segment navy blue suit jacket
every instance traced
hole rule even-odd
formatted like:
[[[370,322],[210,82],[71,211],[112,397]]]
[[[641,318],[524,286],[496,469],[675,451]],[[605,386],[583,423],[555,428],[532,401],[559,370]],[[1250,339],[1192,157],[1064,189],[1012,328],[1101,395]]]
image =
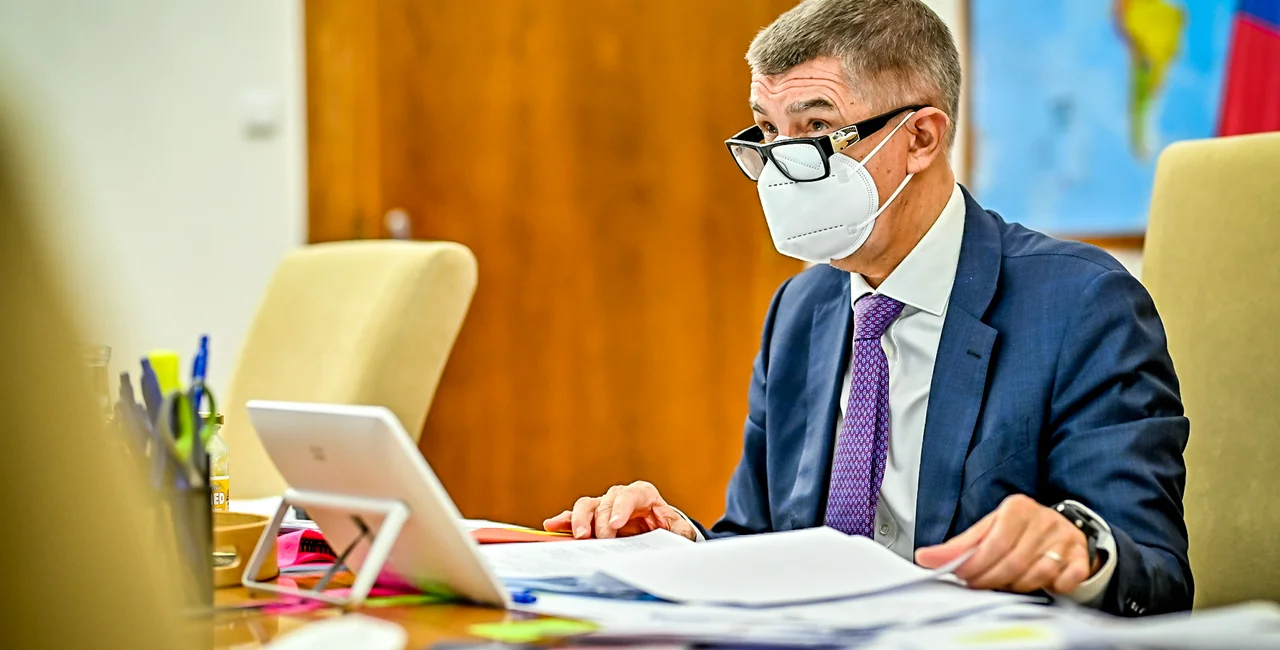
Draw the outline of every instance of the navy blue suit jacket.
[[[915,536],[916,548],[938,544],[970,527],[1012,494],[1027,494],[1046,506],[1072,498],[1092,508],[1110,524],[1117,544],[1117,566],[1101,606],[1106,612],[1131,615],[1190,609],[1193,590],[1182,505],[1185,476],[1183,453],[1189,432],[1161,322],[1146,289],[1111,257],[1093,246],[1057,240],[1004,220],[980,207],[966,191],[966,215],[957,275],[945,319],[927,407],[918,491]],[[709,532],[712,537],[814,527],[823,523],[839,408],[840,383],[849,354],[851,316],[849,274],[822,264],[789,279],[776,293],[769,309],[751,383],[743,456],[728,486],[726,514]]]

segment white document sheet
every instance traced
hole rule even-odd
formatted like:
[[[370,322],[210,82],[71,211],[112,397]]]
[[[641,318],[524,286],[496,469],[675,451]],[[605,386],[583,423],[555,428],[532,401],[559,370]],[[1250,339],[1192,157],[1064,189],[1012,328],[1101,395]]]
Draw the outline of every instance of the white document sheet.
[[[560,542],[481,545],[481,552],[499,578],[585,578],[596,574],[599,562],[607,558],[624,556],[629,554],[692,547],[694,543],[683,537],[665,530],[657,530],[633,537],[600,540],[596,539]]]
[[[581,619],[616,625],[651,623],[660,624],[691,623],[786,626],[800,626],[818,629],[854,631],[871,630],[899,626],[913,626],[953,619],[981,612],[990,612],[1023,607],[1044,599],[986,591],[978,591],[939,581],[927,581],[887,592],[842,600],[791,606],[756,608],[618,600],[555,594],[539,594],[536,602],[520,609],[547,615]]]
[[[842,629],[864,630],[903,625],[911,626],[958,618],[967,615],[1042,602],[1046,599],[997,592],[973,590],[948,582],[932,580],[882,593],[851,599],[751,610],[791,619]]]
[[[1172,650],[1211,648],[1219,650],[1259,650],[1280,648],[1280,604],[1264,601],[1252,601],[1246,603],[1215,609],[1134,619],[1100,617],[1080,620],[1081,626],[1071,626],[1069,639],[1078,644],[1094,643],[1127,648],[1156,648]]]
[[[1123,648],[1131,650],[1272,650],[1280,647],[1280,604],[1256,601],[1224,608],[1133,619],[1104,615],[1079,607],[1036,608],[1044,615],[1027,620],[1025,611],[1012,607],[995,610],[996,616],[977,615],[942,624],[917,627],[906,627],[888,632],[876,647],[937,650],[985,648],[1014,648],[1032,650],[1054,650],[1070,648]],[[1025,620],[998,620],[1001,618],[1021,618]]]
[[[756,610],[736,607],[692,605],[539,593],[535,603],[515,606],[519,610],[557,617],[591,621],[600,627],[592,638],[603,640],[642,641],[644,646],[667,641],[681,644],[697,642],[747,642],[794,646],[820,642],[828,646],[834,644],[833,632],[811,624],[799,624],[760,616]]]
[[[536,601],[531,604],[515,606],[518,610],[550,616],[589,621],[610,626],[643,626],[651,624],[660,627],[680,623],[718,625],[743,625],[761,622],[762,618],[756,610],[736,607],[689,605],[652,601],[617,599],[578,595],[538,592]]]
[[[685,603],[727,604],[745,606],[774,606],[846,598],[884,591],[935,578],[938,573],[917,566],[867,538],[849,536],[828,527],[745,536],[643,552],[621,554],[601,559],[596,566],[602,573],[662,599]]]

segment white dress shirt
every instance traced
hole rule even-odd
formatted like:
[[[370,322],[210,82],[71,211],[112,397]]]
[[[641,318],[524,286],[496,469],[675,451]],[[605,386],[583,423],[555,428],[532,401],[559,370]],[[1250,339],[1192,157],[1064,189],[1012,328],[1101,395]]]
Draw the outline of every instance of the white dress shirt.
[[[923,437],[934,368],[947,310],[958,267],[966,210],[962,191],[957,185],[939,217],[921,240],[876,290],[871,288],[860,274],[851,274],[851,305],[867,294],[880,293],[904,304],[901,314],[887,329],[880,339],[889,365],[890,438],[886,464],[875,520],[875,540],[906,559],[914,561],[915,518]],[[1106,565],[1068,596],[1086,604],[1100,599],[1115,567],[1115,542],[1105,535],[1099,547],[1108,551]],[[851,390],[852,364],[846,364],[839,403],[842,423]],[[839,436],[840,422],[834,434]]]
[[[909,561],[914,561],[916,510],[923,436],[934,368],[949,301],[957,271],[963,235],[966,209],[961,189],[957,184],[946,206],[928,232],[876,290],[871,288],[860,274],[851,274],[851,305],[864,296],[877,292],[905,304],[900,316],[887,328],[881,339],[889,367],[890,438],[886,464],[875,520],[875,540]],[[1108,525],[1087,508],[1107,531],[1098,546],[1107,553],[1106,563],[1096,574],[1067,596],[1086,605],[1100,601],[1116,565],[1116,547]],[[852,375],[851,364],[846,364],[839,402],[841,415],[833,435],[838,436],[850,395]]]
[[[851,306],[867,294],[880,293],[904,304],[901,314],[885,331],[881,340],[889,365],[890,438],[885,470],[875,520],[875,540],[905,558],[913,561],[916,505],[923,435],[933,373],[947,308],[957,271],[965,217],[965,203],[958,185],[937,220],[916,246],[875,291],[860,274],[850,274]],[[850,395],[852,364],[846,363],[839,402],[841,417],[836,430],[838,436]]]

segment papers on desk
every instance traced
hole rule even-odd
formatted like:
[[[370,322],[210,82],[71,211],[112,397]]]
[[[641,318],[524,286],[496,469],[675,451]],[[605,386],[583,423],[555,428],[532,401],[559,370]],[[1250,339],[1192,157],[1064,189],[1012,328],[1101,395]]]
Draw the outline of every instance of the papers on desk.
[[[710,642],[719,641],[795,644],[845,644],[853,637],[896,626],[931,622],[1037,602],[1035,598],[966,590],[936,572],[919,568],[870,540],[847,536],[829,528],[732,538],[696,544],[664,530],[630,538],[563,543],[482,547],[482,552],[509,587],[536,590],[537,599],[519,609],[542,614],[593,621],[602,626],[595,636],[616,640],[657,639]]]
[[[536,602],[521,609],[553,616],[587,619],[602,625],[604,633],[613,637],[634,637],[661,632],[702,641],[751,638],[775,641],[793,641],[799,638],[841,638],[853,633],[876,631],[899,626],[913,626],[955,619],[968,615],[1018,607],[1041,601],[1036,598],[991,592],[972,591],[949,582],[929,581],[875,595],[783,607],[745,607],[683,604],[652,601],[626,601],[555,594],[540,594]]]
[[[880,592],[936,578],[939,574],[914,565],[867,538],[848,536],[827,527],[762,535],[743,536],[697,544],[662,529],[634,537],[555,544],[484,546],[481,551],[500,578],[511,580],[564,578],[585,579],[601,574],[663,600],[685,603],[702,603],[747,606],[773,606],[840,599]]]
[[[612,539],[595,539],[553,544],[515,544],[482,546],[481,551],[499,578],[506,579],[587,578],[595,575],[609,558],[639,557],[646,552],[691,548],[697,545],[683,537],[665,530],[658,530],[638,536]]]
[[[1205,647],[1220,650],[1258,650],[1280,648],[1280,604],[1259,601],[1224,608],[1133,619],[1109,616],[1080,608],[1041,608],[1036,620],[1001,620],[997,617],[977,617],[929,626],[889,630],[876,639],[877,647],[939,650],[985,648],[1016,648],[1028,650],[1078,648],[1123,648],[1127,650],[1197,650]]]
[[[1130,648],[1158,648],[1170,650],[1201,648],[1224,649],[1228,648],[1269,649],[1280,648],[1280,604],[1256,601],[1219,609],[1167,615],[1138,619],[1122,619],[1111,617],[1091,616],[1066,626],[1067,638],[1075,645],[1105,645]]]
[[[929,571],[916,566],[870,540],[827,529],[812,529],[694,543],[664,530],[616,540],[588,540],[549,544],[482,545],[479,550],[509,587],[536,591],[536,601],[516,608],[535,613],[594,622],[601,627],[592,637],[601,641],[659,641],[812,646],[940,648],[1280,648],[1280,604],[1254,603],[1220,610],[1134,620],[1106,616],[1077,607],[1044,607],[1042,598],[966,589],[947,571]],[[272,516],[281,501],[277,499],[232,500],[231,510]],[[507,526],[498,522],[463,520],[468,530]],[[285,521],[304,528],[315,523],[290,517]]]
[[[1011,612],[1030,604],[1045,602],[1042,598],[987,591],[975,591],[949,581],[932,580],[866,597],[765,609],[771,615],[837,629],[869,630],[900,626],[915,626],[939,621],[956,619],[968,615],[1005,609]]]
[[[1189,616],[1185,614],[1133,621],[1106,616],[1078,607],[1045,607],[1043,598],[966,589],[951,575],[919,568],[870,540],[824,528],[715,540],[695,545],[663,530],[634,538],[485,548],[485,553],[510,585],[537,589],[537,600],[518,609],[547,615],[592,621],[601,627],[592,638],[601,641],[657,641],[816,646],[858,646],[930,648],[1106,648],[1280,648],[1280,605],[1257,604]],[[636,597],[642,592],[663,600]]]
[[[868,538],[848,535],[827,527],[762,535],[751,535],[608,557],[595,565],[601,572],[653,596],[674,602],[726,604],[744,606],[770,606],[848,598],[889,590],[935,578],[938,574],[915,565]]]

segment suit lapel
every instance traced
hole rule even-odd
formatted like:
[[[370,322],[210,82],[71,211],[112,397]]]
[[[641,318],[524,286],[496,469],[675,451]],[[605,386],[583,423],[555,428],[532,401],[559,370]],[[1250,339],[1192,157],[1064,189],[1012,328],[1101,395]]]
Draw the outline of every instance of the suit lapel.
[[[849,355],[851,312],[848,273],[839,273],[840,281],[834,283],[835,294],[816,306],[813,313],[809,353],[808,373],[804,394],[808,413],[796,482],[792,492],[792,503],[797,504],[787,528],[807,528],[821,525],[823,521],[834,445],[841,375],[844,359]]]
[[[966,216],[957,274],[947,310],[931,385],[923,439],[917,502],[915,543],[917,548],[941,543],[951,528],[959,503],[963,467],[984,400],[988,368],[997,333],[982,321],[995,293],[999,277],[1002,253],[1000,234],[994,221],[965,190]]]

